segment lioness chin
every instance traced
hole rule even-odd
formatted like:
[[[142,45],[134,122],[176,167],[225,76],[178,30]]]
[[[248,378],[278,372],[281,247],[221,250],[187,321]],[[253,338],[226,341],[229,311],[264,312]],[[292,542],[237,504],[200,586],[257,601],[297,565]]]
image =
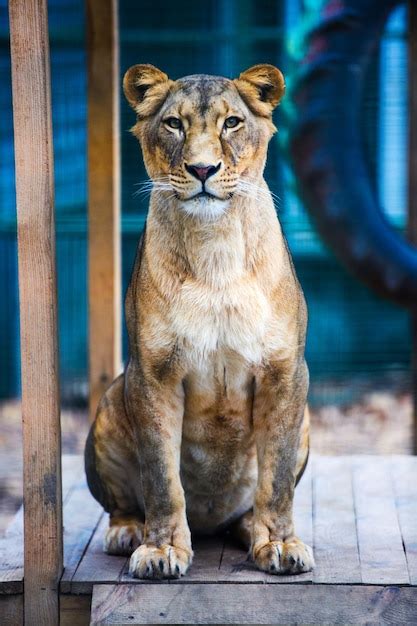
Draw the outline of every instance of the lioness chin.
[[[140,140],[146,168],[153,182],[147,226],[140,241],[125,307],[130,353],[125,373],[116,379],[102,398],[86,446],[86,470],[90,491],[111,515],[104,548],[111,554],[131,554],[130,573],[138,578],[162,578],[183,576],[192,562],[191,533],[211,533],[228,526],[239,537],[260,569],[274,573],[300,573],[315,566],[311,549],[295,536],[292,516],[294,488],[306,465],[308,454],[307,369],[304,357],[306,306],[263,174],[268,142],[275,130],[271,114],[285,90],[281,72],[269,64],[252,67],[235,80],[198,74],[173,81],[152,65],[137,65],[129,69],[124,78],[124,93],[138,116],[132,133]]]

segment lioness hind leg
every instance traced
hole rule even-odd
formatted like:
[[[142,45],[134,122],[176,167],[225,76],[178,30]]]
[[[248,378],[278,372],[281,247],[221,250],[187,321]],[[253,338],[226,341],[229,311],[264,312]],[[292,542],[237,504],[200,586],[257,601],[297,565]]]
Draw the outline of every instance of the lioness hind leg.
[[[133,552],[143,542],[144,524],[140,519],[134,516],[116,516],[110,516],[110,523],[105,535],[103,545],[104,551],[109,554],[130,556]]]
[[[231,525],[230,530],[231,534],[245,549],[249,550],[251,543],[252,532],[253,512],[252,510],[248,511],[239,518]]]
[[[96,418],[90,430],[85,449],[85,466],[88,484],[92,494],[110,515],[110,524],[104,539],[104,550],[110,554],[129,555],[143,542],[143,505],[140,484],[140,471],[133,433],[131,432],[124,405],[123,390],[124,383],[123,376],[119,376],[105,393],[99,405]]]

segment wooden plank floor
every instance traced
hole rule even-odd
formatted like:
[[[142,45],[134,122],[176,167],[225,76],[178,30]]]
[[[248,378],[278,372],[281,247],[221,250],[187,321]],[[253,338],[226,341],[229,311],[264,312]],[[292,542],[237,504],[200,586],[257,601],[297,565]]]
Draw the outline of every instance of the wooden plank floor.
[[[157,583],[132,579],[128,573],[128,558],[107,556],[102,550],[103,536],[108,523],[107,516],[89,493],[85,481],[80,457],[65,457],[63,464],[64,488],[64,520],[65,568],[60,587],[64,606],[78,606],[76,596],[91,596],[94,588],[93,611],[100,615],[101,607],[108,606],[115,593],[129,596],[126,606],[133,610],[136,600],[134,590],[148,601],[152,593],[160,593],[169,600],[173,592],[161,589],[190,585],[184,593],[193,595],[191,585],[200,590],[202,583],[230,587],[241,584],[273,584],[281,598],[285,590],[301,585],[317,587],[316,591],[307,593],[319,598],[338,586],[342,594],[353,587],[363,588],[363,601],[377,604],[371,588],[393,590],[408,587],[413,595],[400,591],[399,617],[407,612],[405,606],[410,607],[411,597],[417,597],[417,475],[417,457],[393,456],[313,457],[296,491],[295,518],[297,533],[314,548],[316,567],[313,572],[295,576],[275,576],[258,571],[246,558],[246,553],[226,536],[194,539],[195,559],[188,575],[182,579]],[[19,510],[4,539],[0,539],[0,596],[21,594],[23,587],[22,542],[22,514]],[[125,586],[125,591],[114,591],[112,585]],[[150,585],[155,588],[145,593],[139,589]],[[408,623],[396,620],[391,623]]]

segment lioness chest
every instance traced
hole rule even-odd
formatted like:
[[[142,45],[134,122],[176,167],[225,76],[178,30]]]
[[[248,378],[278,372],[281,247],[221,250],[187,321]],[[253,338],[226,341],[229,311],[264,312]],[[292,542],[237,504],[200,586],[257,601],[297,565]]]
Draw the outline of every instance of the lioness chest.
[[[255,371],[262,358],[272,313],[267,299],[254,279],[246,276],[242,273],[233,283],[221,286],[210,286],[197,280],[186,280],[171,313],[175,336],[182,347],[181,358],[185,360],[184,399],[184,413],[181,458],[181,465],[185,490],[191,492],[218,495],[233,489],[237,495],[236,485],[248,474],[248,461],[254,457],[252,411]]]
[[[184,413],[181,456],[181,469],[184,488],[190,499],[192,493],[203,508],[213,507],[213,515],[216,509],[216,498],[223,501],[221,515],[225,516],[223,495],[229,492],[246,502],[252,496],[256,481],[256,463],[254,445],[252,411],[256,370],[270,342],[277,341],[273,336],[274,320],[271,306],[260,287],[255,280],[245,278],[219,290],[209,289],[194,283],[185,284],[173,316],[176,338],[180,345],[187,373],[184,382]],[[231,502],[231,508],[238,511],[239,503]]]
[[[182,353],[186,363],[182,456],[184,467],[194,473],[198,482],[217,490],[226,489],[240,478],[248,451],[253,443],[252,410],[255,370],[261,359],[268,318],[270,314],[268,303],[258,287],[253,284],[244,286],[240,293],[238,284],[215,294],[206,289],[204,295],[186,287],[181,309],[176,312],[176,334],[183,347]],[[184,324],[179,325],[180,315],[184,317]]]

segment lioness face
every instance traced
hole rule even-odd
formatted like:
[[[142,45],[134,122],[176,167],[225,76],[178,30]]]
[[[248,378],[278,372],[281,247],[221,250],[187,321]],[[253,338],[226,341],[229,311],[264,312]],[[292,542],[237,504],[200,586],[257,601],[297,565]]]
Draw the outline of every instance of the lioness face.
[[[272,120],[272,111],[281,99],[285,89],[283,76],[277,68],[269,65],[254,66],[234,80],[209,75],[192,75],[176,81],[169,80],[165,73],[150,65],[136,65],[128,70],[124,78],[125,95],[137,114],[137,122],[132,131],[141,143],[146,169],[155,184],[155,189],[174,194],[185,213],[204,217],[216,217],[224,212],[235,194],[248,195],[264,168],[268,143],[275,129]]]

